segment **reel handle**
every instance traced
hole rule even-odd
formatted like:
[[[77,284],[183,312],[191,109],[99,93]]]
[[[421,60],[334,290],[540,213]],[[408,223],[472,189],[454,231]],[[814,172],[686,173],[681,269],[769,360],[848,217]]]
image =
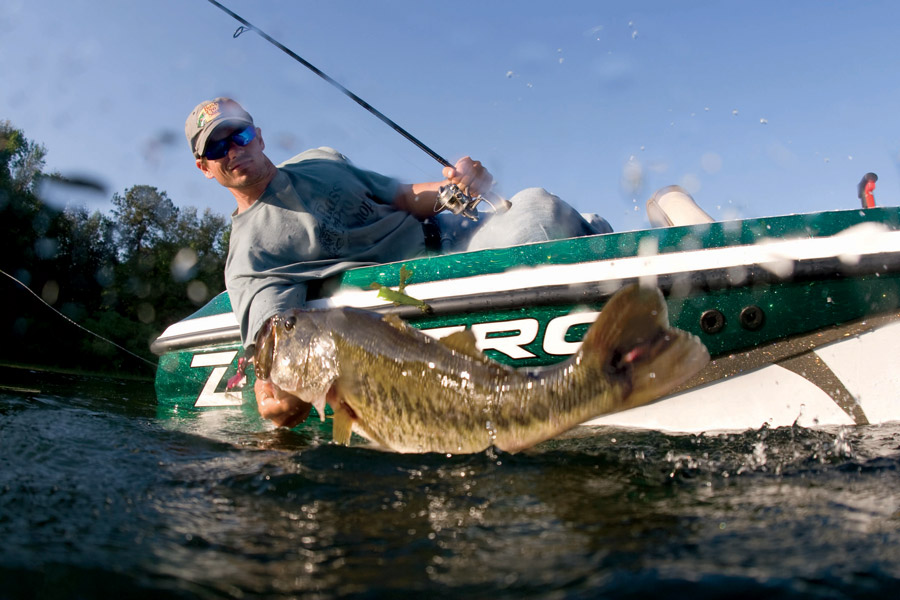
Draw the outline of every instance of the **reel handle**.
[[[503,213],[507,211],[512,207],[512,203],[506,199],[493,192],[489,192],[484,196],[484,201],[491,205],[495,213]]]

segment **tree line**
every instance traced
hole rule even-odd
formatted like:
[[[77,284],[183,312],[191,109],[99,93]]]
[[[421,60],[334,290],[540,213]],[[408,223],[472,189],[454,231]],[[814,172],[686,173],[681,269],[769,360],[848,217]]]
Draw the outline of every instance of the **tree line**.
[[[5,235],[0,236],[0,288],[10,300],[0,312],[0,331],[4,331],[0,362],[102,372],[153,374],[151,367],[115,346],[156,363],[148,345],[169,325],[189,315],[224,289],[223,274],[231,223],[206,208],[201,215],[196,207],[177,207],[162,189],[140,184],[112,196],[112,209],[107,215],[76,205],[60,209],[42,199],[51,187],[56,198],[91,183],[44,172],[46,150],[7,121],[0,121],[0,211]],[[96,334],[88,334],[69,320]]]

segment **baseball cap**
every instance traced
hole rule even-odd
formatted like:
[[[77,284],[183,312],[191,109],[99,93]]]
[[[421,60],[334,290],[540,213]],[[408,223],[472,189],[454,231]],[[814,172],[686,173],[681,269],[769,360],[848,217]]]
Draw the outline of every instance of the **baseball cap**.
[[[188,117],[185,126],[185,134],[195,157],[200,158],[204,150],[208,139],[215,129],[224,124],[253,126],[252,117],[235,100],[228,98],[221,97],[198,104]]]

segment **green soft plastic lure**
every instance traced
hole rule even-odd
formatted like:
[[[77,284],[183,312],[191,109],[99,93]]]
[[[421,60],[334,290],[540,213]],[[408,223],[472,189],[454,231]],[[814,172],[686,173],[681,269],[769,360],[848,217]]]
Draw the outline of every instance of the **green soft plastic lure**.
[[[416,306],[423,312],[428,313],[432,310],[430,306],[423,301],[408,295],[404,292],[407,283],[412,275],[412,271],[407,269],[405,265],[401,267],[400,276],[400,280],[397,291],[391,288],[374,282],[370,285],[370,289],[378,289],[377,297],[390,301],[395,305]]]

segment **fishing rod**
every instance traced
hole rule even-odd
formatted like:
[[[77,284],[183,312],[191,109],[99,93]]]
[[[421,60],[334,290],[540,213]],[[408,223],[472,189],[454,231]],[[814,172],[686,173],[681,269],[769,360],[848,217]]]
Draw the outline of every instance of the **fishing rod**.
[[[448,161],[402,127],[354,93],[318,68],[260,29],[216,0],[206,0],[239,22],[241,26],[237,28],[233,35],[235,39],[247,31],[253,31],[343,93],[426,153],[444,167],[454,167]],[[477,220],[477,205],[484,200],[497,211],[493,204],[481,195],[469,196],[456,185],[442,186],[439,191],[438,201],[442,207],[472,220]],[[507,209],[509,205],[508,201],[499,198],[500,205]]]
[[[62,313],[51,305],[20,280],[6,272],[0,269],[0,273],[13,281],[37,299],[37,300],[59,316],[82,331],[110,344],[118,349],[150,366],[151,368],[156,369],[157,365],[105,337],[88,329]]]

